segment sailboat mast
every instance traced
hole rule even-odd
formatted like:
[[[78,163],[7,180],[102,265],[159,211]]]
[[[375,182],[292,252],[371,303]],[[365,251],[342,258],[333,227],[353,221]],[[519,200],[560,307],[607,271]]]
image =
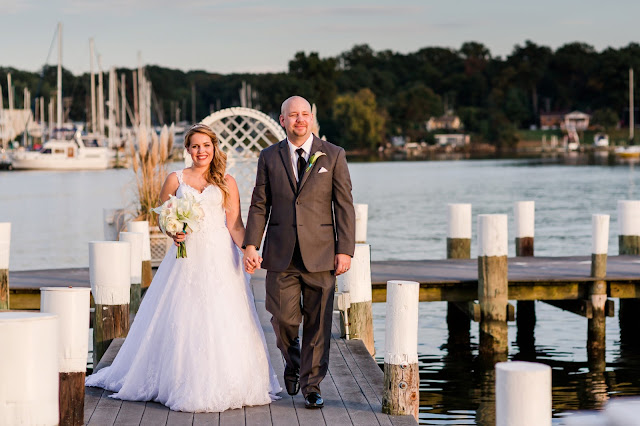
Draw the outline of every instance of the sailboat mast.
[[[91,131],[95,133],[97,131],[96,108],[96,96],[95,83],[94,60],[94,42],[93,38],[90,38],[90,82],[91,104]]]
[[[634,92],[633,88],[634,84],[634,75],[633,68],[630,68],[629,71],[629,138],[632,142],[634,138],[634,96],[633,98]]]
[[[62,126],[62,64],[62,24],[58,22],[58,57],[57,80],[57,106],[57,127],[60,129]]]

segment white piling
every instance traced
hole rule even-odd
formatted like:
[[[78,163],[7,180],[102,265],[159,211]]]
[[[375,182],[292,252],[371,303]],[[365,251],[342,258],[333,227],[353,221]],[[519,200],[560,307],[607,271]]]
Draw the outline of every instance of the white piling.
[[[11,222],[0,223],[0,310],[9,310],[9,266],[10,252],[11,230]]]
[[[58,350],[59,370],[60,420],[60,425],[82,425],[84,414],[84,384],[87,365],[89,322],[90,288],[54,287],[42,287],[41,292],[41,312],[54,314],[58,316],[58,331],[59,341]]]
[[[120,232],[119,237],[119,241],[129,242],[131,245],[131,273],[130,304],[130,312],[136,314],[140,304],[141,294],[142,272],[142,259],[144,234],[137,232]]]
[[[619,200],[617,204],[619,233],[619,253],[622,255],[640,255],[640,201],[636,200]]]
[[[368,204],[354,204],[356,219],[356,223],[355,242],[363,244],[367,241],[368,212]]]
[[[350,306],[347,310],[347,317],[349,333],[349,338],[363,340],[370,354],[375,355],[372,312],[372,295],[371,272],[370,247],[368,244],[356,244],[354,255],[351,262],[351,267],[349,271],[337,277],[338,290],[342,293],[348,292],[349,296]]]
[[[58,327],[56,315],[42,313],[6,312],[0,314],[0,339],[2,346],[0,353],[0,425],[58,425],[59,421]]]
[[[489,355],[508,352],[507,317],[508,291],[508,274],[507,251],[508,247],[507,226],[507,215],[488,214],[478,216],[478,300],[480,305],[481,313],[479,350],[481,355]]]
[[[419,283],[408,281],[387,281],[386,321],[384,364],[384,390],[382,406],[383,413],[395,415],[413,415],[417,420],[419,401],[419,381],[417,348],[418,326]]]
[[[143,233],[142,260],[142,271],[141,292],[143,296],[152,281],[151,249],[150,244],[149,221],[132,221],[128,223],[127,231],[132,232]]]
[[[535,220],[535,201],[519,201],[514,204],[515,230],[516,256],[533,256],[534,248]]]
[[[588,359],[592,366],[597,365],[604,369],[606,342],[606,331],[605,310],[607,299],[607,284],[605,279],[606,275],[609,232],[609,224],[610,220],[609,215],[595,214],[592,217],[592,250],[591,277],[599,279],[589,283],[589,294],[592,307],[592,317],[588,319],[588,338],[587,345]]]
[[[471,255],[472,223],[472,204],[447,204],[447,224],[446,259],[470,259]],[[464,312],[453,302],[447,302],[447,317],[446,317],[449,336],[447,345],[450,353],[454,353],[458,348],[465,349],[469,347],[469,340],[470,318],[468,314]]]
[[[496,364],[496,426],[540,426],[551,425],[552,411],[552,391],[551,368],[546,365],[538,363],[518,361],[502,362]]]
[[[625,255],[640,256],[640,201],[636,200],[619,200],[617,204],[619,233],[618,238],[619,255]],[[620,339],[623,344],[627,346],[638,346],[637,324],[640,323],[640,299],[634,298],[629,299],[620,299],[619,317],[620,331]]]
[[[89,258],[91,291],[93,295],[95,304],[95,317],[93,325],[94,334],[94,366],[96,366],[113,339],[120,337],[126,337],[129,327],[129,313],[131,270],[131,244],[127,242],[115,242],[95,241],[89,243]]]

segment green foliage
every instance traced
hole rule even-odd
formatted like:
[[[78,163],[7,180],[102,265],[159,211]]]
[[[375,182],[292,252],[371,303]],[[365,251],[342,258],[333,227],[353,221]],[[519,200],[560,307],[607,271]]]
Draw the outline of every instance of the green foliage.
[[[333,117],[339,136],[336,142],[348,149],[374,149],[382,142],[384,126],[385,122],[384,118],[378,111],[375,94],[370,89],[363,89],[355,94],[347,94],[338,96],[335,101],[333,111]]]
[[[288,71],[279,73],[222,75],[203,71],[184,71],[152,65],[145,68],[154,90],[153,122],[159,124],[176,120],[176,108],[180,109],[179,119],[191,121],[191,93],[194,86],[196,94],[196,120],[200,120],[215,110],[240,105],[239,90],[243,82],[250,84],[256,96],[252,104],[277,120],[283,100],[294,94],[302,95],[317,105],[322,134],[349,147],[374,147],[396,135],[408,136],[412,140],[430,140],[425,124],[431,116],[439,116],[447,109],[460,116],[466,131],[472,133],[472,140],[482,140],[504,148],[512,146],[517,136],[516,129],[539,125],[539,112],[578,110],[593,114],[593,123],[611,132],[621,118],[626,121],[628,102],[628,68],[633,67],[640,74],[640,44],[633,43],[617,49],[611,48],[598,52],[588,44],[576,42],[566,44],[554,50],[528,40],[514,48],[506,58],[493,56],[485,45],[472,41],[463,43],[459,49],[428,47],[406,54],[388,50],[376,51],[366,44],[358,45],[334,57],[321,58],[317,52],[298,52],[290,61]],[[12,71],[16,107],[22,107],[23,89],[27,87],[34,97],[45,96],[47,104],[56,89],[56,66],[46,66],[42,72],[34,73],[0,67],[0,83],[6,100],[6,74]],[[76,76],[65,70],[63,77],[63,94],[70,119],[83,122],[89,118],[89,75]],[[133,105],[132,70],[118,69],[117,73],[126,75],[128,103]]]
[[[618,115],[613,109],[609,108],[603,108],[595,111],[594,112],[591,119],[591,123],[594,125],[600,126],[605,130],[609,131],[617,126],[619,119]]]

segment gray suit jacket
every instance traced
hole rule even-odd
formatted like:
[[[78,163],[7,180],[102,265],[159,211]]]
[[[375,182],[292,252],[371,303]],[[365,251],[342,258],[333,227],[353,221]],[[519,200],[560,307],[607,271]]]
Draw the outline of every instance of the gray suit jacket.
[[[285,271],[291,262],[297,236],[304,265],[309,272],[316,272],[333,270],[335,253],[340,253],[353,256],[355,248],[355,214],[351,191],[352,187],[344,149],[314,136],[310,157],[317,152],[327,154],[318,158],[314,165],[305,171],[299,189],[296,181],[286,139],[263,150],[258,161],[256,181],[248,217],[244,245],[254,245],[259,248],[266,225],[267,229],[263,252],[263,268],[273,271]],[[320,173],[321,168],[327,171]]]

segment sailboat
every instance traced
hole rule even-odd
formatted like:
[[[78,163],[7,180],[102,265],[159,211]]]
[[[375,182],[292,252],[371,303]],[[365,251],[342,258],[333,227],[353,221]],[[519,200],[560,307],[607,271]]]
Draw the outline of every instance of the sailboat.
[[[634,100],[633,96],[634,78],[633,68],[629,68],[629,141],[633,142],[634,136]],[[636,159],[640,158],[640,145],[632,145],[625,147],[619,147],[615,149],[615,154],[619,157],[625,159]]]
[[[13,169],[68,170],[98,170],[107,169],[109,165],[109,151],[107,147],[97,146],[89,146],[82,137],[81,129],[65,131],[62,124],[62,24],[58,23],[58,40],[57,98],[57,127],[52,133],[53,137],[43,144],[42,148],[38,151],[27,151],[22,148],[13,154],[12,163]],[[72,136],[64,138],[64,134]]]

